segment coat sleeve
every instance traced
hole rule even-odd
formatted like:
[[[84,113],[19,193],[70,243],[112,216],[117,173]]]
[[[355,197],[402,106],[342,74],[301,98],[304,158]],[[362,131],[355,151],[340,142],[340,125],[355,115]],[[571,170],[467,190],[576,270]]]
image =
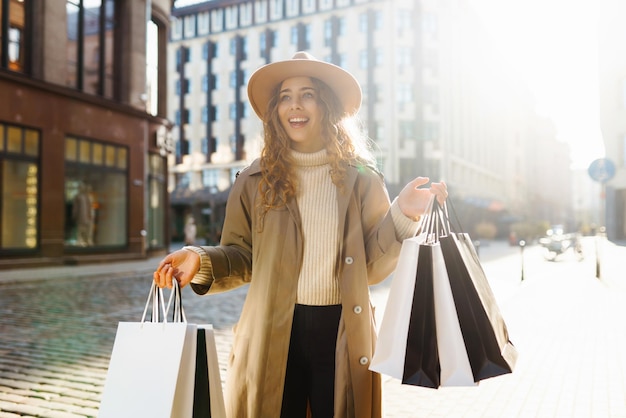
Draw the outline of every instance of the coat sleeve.
[[[252,266],[252,218],[254,210],[253,202],[254,196],[254,182],[246,171],[240,174],[235,182],[227,200],[225,217],[220,246],[206,246],[200,247],[207,256],[202,258],[201,270],[209,271],[208,277],[204,277],[200,280],[192,280],[191,287],[197,294],[218,293],[236,288],[249,282],[251,278]],[[205,263],[210,263],[209,268],[205,268]]]
[[[367,262],[368,280],[370,285],[377,284],[389,276],[395,268],[402,244],[402,238],[398,236],[392,215],[390,198],[382,177],[371,170],[366,170],[370,173],[362,177],[359,188],[361,217]]]

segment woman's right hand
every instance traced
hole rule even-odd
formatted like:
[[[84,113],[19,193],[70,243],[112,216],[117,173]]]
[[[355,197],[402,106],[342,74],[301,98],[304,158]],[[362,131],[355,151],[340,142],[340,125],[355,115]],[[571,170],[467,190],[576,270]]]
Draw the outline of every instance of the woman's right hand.
[[[189,284],[200,268],[200,256],[192,250],[181,249],[167,255],[160,263],[153,275],[154,282],[161,288],[165,287],[172,288],[172,280],[177,280],[181,288]]]

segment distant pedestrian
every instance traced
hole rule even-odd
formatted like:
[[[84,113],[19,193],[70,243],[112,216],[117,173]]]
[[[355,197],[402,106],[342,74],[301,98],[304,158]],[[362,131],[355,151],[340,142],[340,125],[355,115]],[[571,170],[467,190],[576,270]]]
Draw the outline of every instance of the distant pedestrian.
[[[414,236],[432,193],[442,202],[447,196],[445,183],[434,183],[428,188],[417,188],[428,183],[429,178],[419,177],[407,184],[392,204],[364,137],[351,127],[361,102],[361,89],[355,78],[340,67],[319,61],[300,51],[292,59],[265,65],[252,75],[248,84],[249,103],[264,123],[264,146],[261,156],[239,174],[229,195],[220,246],[184,247],[164,257],[153,276],[160,287],[171,286],[173,278],[200,294],[222,292],[249,283],[247,297],[235,333],[226,388],[227,409],[229,418],[298,418],[307,416],[307,409],[315,418],[377,418],[382,416],[381,376],[368,369],[375,343],[375,326],[368,285],[379,283],[394,270],[403,239]]]
[[[194,217],[191,215],[189,215],[186,222],[184,229],[184,233],[185,239],[184,238],[185,245],[195,245],[196,242],[197,228]]]

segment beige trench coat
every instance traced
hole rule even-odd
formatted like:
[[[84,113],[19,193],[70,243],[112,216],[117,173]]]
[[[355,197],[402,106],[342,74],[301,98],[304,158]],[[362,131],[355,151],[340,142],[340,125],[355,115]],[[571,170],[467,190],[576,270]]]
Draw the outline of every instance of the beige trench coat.
[[[220,246],[204,248],[211,260],[213,272],[211,288],[192,285],[197,293],[218,293],[250,282],[246,300],[235,332],[226,387],[226,404],[229,418],[276,418],[280,416],[283,388],[299,271],[303,257],[303,245],[300,215],[295,201],[290,201],[284,208],[267,213],[263,232],[258,232],[255,209],[261,168],[258,160],[238,175],[228,199],[225,222]],[[335,418],[377,418],[382,416],[381,376],[367,369],[373,354],[376,336],[374,314],[370,302],[369,285],[378,283],[386,278],[395,267],[402,243],[397,240],[391,216],[388,193],[379,174],[367,167],[349,166],[345,192],[338,192],[339,226],[342,237],[337,272],[342,298],[342,311],[337,342],[336,361]]]

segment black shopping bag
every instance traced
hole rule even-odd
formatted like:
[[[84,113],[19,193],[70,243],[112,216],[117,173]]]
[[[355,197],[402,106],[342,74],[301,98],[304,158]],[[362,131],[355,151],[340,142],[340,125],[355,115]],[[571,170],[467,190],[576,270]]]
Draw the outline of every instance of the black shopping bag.
[[[446,236],[440,237],[440,242],[461,330],[475,382],[492,377],[512,372],[517,358],[517,351],[509,339],[508,331],[484,271],[468,234],[451,232]]]
[[[427,244],[421,244],[419,248],[413,299],[407,335],[406,352],[404,362],[404,372],[402,378],[402,383],[411,385],[435,388],[439,387],[440,366],[439,362],[433,293],[433,270],[432,247]]]
[[[206,347],[206,330],[201,328],[197,329],[197,345],[196,356],[195,379],[194,391],[193,414],[193,418],[211,418],[211,406],[207,354],[206,350],[201,349],[202,347]]]

